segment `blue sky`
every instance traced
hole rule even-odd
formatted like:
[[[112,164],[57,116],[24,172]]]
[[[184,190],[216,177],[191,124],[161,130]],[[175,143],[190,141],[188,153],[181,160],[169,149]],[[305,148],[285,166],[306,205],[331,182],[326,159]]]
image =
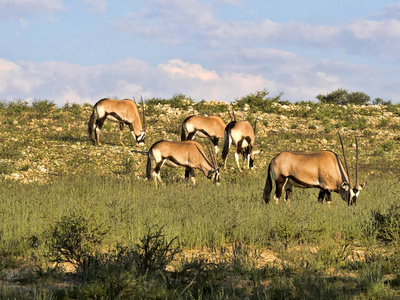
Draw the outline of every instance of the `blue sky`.
[[[400,2],[393,1],[351,0],[255,1],[233,0],[150,0],[146,1],[64,0],[0,0],[0,99],[11,101],[15,99],[48,99],[60,106],[66,103],[93,103],[104,97],[130,98],[134,96],[170,98],[179,92],[197,101],[213,100],[230,102],[250,93],[265,89],[273,96],[283,93],[282,99],[294,102],[304,100],[316,101],[317,94],[326,94],[339,88],[367,93],[373,99],[378,97],[400,103]]]

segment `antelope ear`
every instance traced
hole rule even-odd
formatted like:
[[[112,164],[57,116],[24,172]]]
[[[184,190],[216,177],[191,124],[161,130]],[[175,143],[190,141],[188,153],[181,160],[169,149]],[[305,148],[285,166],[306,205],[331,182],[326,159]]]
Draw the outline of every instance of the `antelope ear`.
[[[348,183],[346,182],[342,182],[341,184],[341,188],[342,188],[346,191],[348,191],[350,188]]]
[[[366,185],[368,183],[364,182],[366,183],[361,184],[358,189],[358,190],[362,190]]]
[[[253,155],[259,154],[260,152],[260,150],[255,150],[257,151],[253,151]]]

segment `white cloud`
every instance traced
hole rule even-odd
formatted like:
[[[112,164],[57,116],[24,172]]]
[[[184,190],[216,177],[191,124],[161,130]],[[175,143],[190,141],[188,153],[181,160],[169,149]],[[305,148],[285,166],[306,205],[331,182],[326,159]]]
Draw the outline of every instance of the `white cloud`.
[[[199,2],[195,0],[186,0],[188,1],[174,0],[169,1],[163,0],[151,0],[142,3],[141,7],[137,13],[130,13],[115,20],[113,24],[114,29],[123,33],[142,37],[147,40],[155,38],[169,44],[175,44],[184,43],[187,37],[196,36],[216,25],[216,19],[210,5],[205,2]]]
[[[395,4],[390,4],[385,7],[386,8],[381,11],[377,12],[374,16],[375,18],[384,19],[399,19],[400,17],[400,3],[393,3]]]
[[[85,0],[85,3],[88,7],[88,11],[92,13],[99,13],[104,14],[107,10],[107,2],[104,0]]]
[[[130,58],[108,65],[83,66],[64,62],[47,61],[42,63],[22,62],[12,62],[4,59],[0,59],[0,91],[1,99],[12,100],[16,98],[24,98],[28,100],[35,98],[46,99],[53,101],[60,107],[66,103],[94,103],[98,100],[105,97],[131,98],[141,95],[146,98],[170,98],[177,93],[181,93],[191,97],[196,101],[205,100],[232,101],[240,97],[265,88],[274,96],[284,91],[283,99],[292,101],[315,100],[315,96],[321,93],[327,93],[338,88],[345,88],[351,91],[362,91],[374,97],[380,97],[397,102],[399,98],[398,87],[399,81],[395,79],[377,82],[376,77],[387,75],[381,70],[356,64],[350,64],[338,61],[322,60],[314,61],[305,59],[289,53],[277,51],[271,49],[264,54],[271,57],[281,57],[282,61],[277,66],[273,65],[265,70],[265,65],[257,69],[248,69],[244,68],[239,72],[235,68],[221,72],[211,69],[207,69],[200,65],[175,59],[164,62],[154,67],[142,61]],[[398,70],[392,70],[394,79],[396,74]],[[385,91],[384,95],[378,92]]]
[[[180,78],[190,77],[191,78],[198,78],[203,81],[219,80],[219,78],[215,70],[211,71],[203,69],[200,64],[191,64],[187,62],[184,62],[178,59],[171,59],[167,63],[159,65],[161,70],[174,76]]]
[[[59,0],[0,0],[0,15],[1,19],[5,20],[10,19],[19,19],[28,16],[38,14],[53,14],[59,11],[65,10],[65,6],[63,2]]]
[[[400,20],[395,18],[400,12],[400,4],[394,4],[387,7],[384,15],[388,15],[390,10],[397,11],[392,13],[392,18],[379,19],[375,16],[369,19],[361,18],[334,25],[321,24],[317,25],[294,21],[278,23],[268,19],[258,19],[242,21],[235,20],[225,21],[219,20],[215,14],[216,6],[221,0],[201,2],[193,0],[187,1],[180,1],[152,0],[143,4],[137,13],[127,15],[114,21],[114,29],[132,35],[141,37],[154,43],[160,42],[167,44],[184,44],[193,47],[207,47],[223,51],[234,46],[242,49],[242,45],[261,47],[273,45],[278,48],[293,47],[318,51],[321,57],[327,56],[326,52],[336,52],[367,55],[380,58],[391,59],[395,61],[399,59],[400,41]]]

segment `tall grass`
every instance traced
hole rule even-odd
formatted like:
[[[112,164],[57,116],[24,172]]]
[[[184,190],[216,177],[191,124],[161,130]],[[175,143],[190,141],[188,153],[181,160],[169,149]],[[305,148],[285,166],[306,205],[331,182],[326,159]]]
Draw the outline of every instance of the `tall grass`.
[[[257,282],[253,288],[245,288],[264,295],[269,291],[279,299],[288,293],[289,298],[302,298],[335,295],[339,291],[327,282],[326,273],[329,268],[340,268],[348,271],[354,269],[355,263],[359,258],[357,249],[369,249],[372,254],[381,242],[382,232],[393,231],[393,221],[388,229],[382,228],[386,223],[378,220],[393,218],[394,205],[398,200],[399,183],[395,180],[372,180],[360,196],[357,207],[348,207],[337,194],[333,196],[334,207],[317,203],[317,190],[307,190],[295,189],[291,203],[264,204],[261,199],[265,174],[255,171],[242,174],[242,178],[228,174],[220,186],[215,186],[206,179],[199,179],[196,188],[182,182],[168,183],[156,190],[153,182],[128,178],[118,179],[93,175],[62,178],[54,184],[21,186],[15,182],[0,186],[0,209],[2,220],[0,224],[0,255],[10,260],[8,265],[2,265],[3,272],[10,267],[26,264],[31,258],[32,253],[43,256],[40,269],[46,274],[43,264],[50,263],[45,258],[55,254],[54,249],[66,257],[65,246],[49,249],[49,242],[56,237],[60,242],[67,234],[79,234],[79,240],[87,240],[85,246],[77,254],[83,265],[87,252],[95,256],[89,261],[115,261],[123,252],[112,252],[116,257],[104,257],[100,249],[122,249],[141,242],[152,227],[162,228],[167,240],[179,239],[181,249],[209,249],[217,256],[233,246],[230,259],[218,262],[227,268],[223,273],[213,271],[219,280],[228,273],[238,277],[246,269],[246,282],[251,278]],[[360,266],[359,293],[374,294],[384,291],[391,295],[383,278],[388,259],[381,256],[373,265]],[[287,265],[275,266],[267,271],[265,262],[261,262],[262,269],[255,267],[256,258],[245,260],[241,244],[254,249],[272,249],[282,262],[286,261]],[[231,281],[224,297],[235,293],[234,285]],[[273,280],[269,285],[261,284],[261,278]],[[391,235],[392,241],[398,242],[397,235]],[[198,258],[186,264],[199,263]],[[68,249],[75,246],[68,241]],[[75,229],[68,232],[68,225]],[[396,272],[392,265],[389,272]],[[215,285],[215,278],[208,283]],[[388,191],[382,198],[382,190]],[[301,247],[303,251],[297,251],[295,247]],[[192,294],[194,290],[190,289],[186,293]],[[197,266],[203,273],[205,268]],[[282,278],[288,283],[283,286]],[[101,242],[92,243],[98,238]],[[212,276],[208,273],[201,276]]]
[[[365,240],[372,236],[372,212],[383,212],[392,206],[398,199],[399,183],[389,179],[369,182],[365,190],[361,192],[357,207],[349,207],[337,194],[333,194],[334,208],[316,202],[318,190],[314,189],[305,190],[295,189],[292,201],[288,203],[281,202],[278,206],[271,202],[268,206],[261,201],[265,178],[262,172],[244,173],[239,180],[234,176],[227,176],[220,186],[215,186],[204,178],[199,178],[197,187],[182,182],[168,183],[156,190],[153,182],[128,178],[118,179],[93,175],[62,178],[53,184],[21,186],[17,183],[10,182],[0,187],[0,205],[3,221],[0,225],[3,241],[24,240],[34,235],[39,236],[43,235],[46,228],[58,221],[64,216],[72,214],[84,216],[111,228],[108,237],[112,242],[125,241],[134,242],[152,225],[165,226],[165,231],[169,237],[178,236],[185,247],[194,248],[212,245],[217,247],[234,241],[243,242],[252,246],[266,246],[272,241],[306,243],[321,240],[324,236],[333,237],[339,235],[343,238],[354,240]],[[382,198],[382,190],[386,191]]]

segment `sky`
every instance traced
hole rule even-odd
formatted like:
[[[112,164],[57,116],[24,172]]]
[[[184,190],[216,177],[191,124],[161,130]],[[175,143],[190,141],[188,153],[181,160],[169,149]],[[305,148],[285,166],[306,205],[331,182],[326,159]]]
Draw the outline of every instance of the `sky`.
[[[196,101],[213,100],[231,102],[258,91],[267,90],[272,98],[283,92],[281,100],[317,102],[316,96],[339,89],[364,92],[373,99],[378,98],[400,104],[400,2],[384,0],[262,0],[149,0],[145,1],[67,0],[0,0],[0,100],[11,101],[22,99],[29,101],[43,99],[52,101],[61,107],[66,103],[94,103],[105,97],[122,99],[135,97],[171,99],[175,94],[182,94]]]

